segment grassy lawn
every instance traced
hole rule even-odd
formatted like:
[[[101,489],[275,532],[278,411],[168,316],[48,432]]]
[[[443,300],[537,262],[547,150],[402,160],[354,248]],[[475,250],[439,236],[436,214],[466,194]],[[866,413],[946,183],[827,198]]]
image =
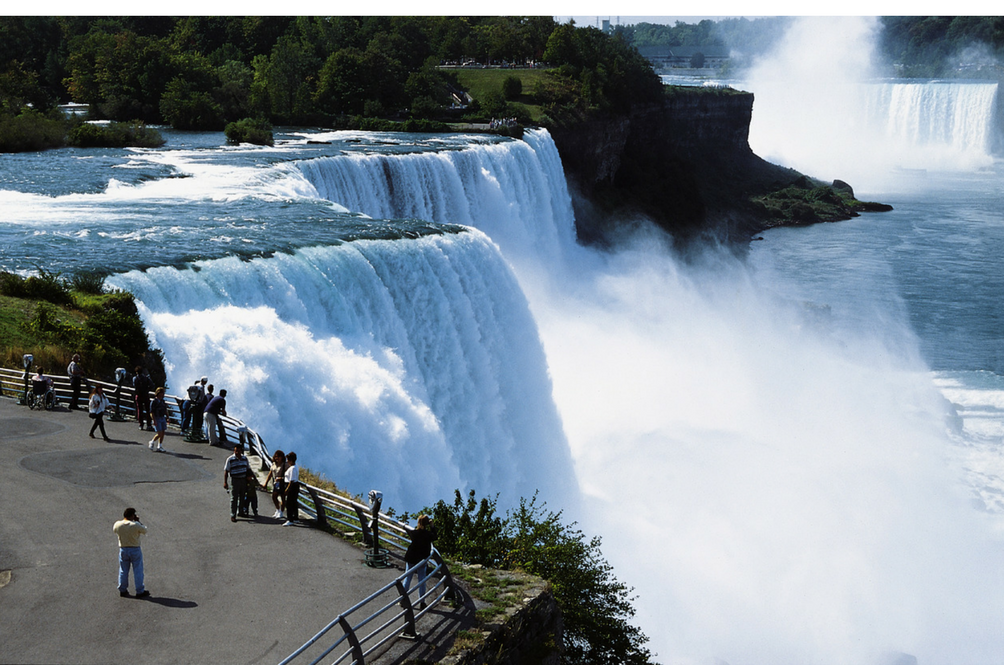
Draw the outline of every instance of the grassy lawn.
[[[474,99],[479,100],[489,93],[501,91],[503,82],[508,76],[515,76],[521,80],[524,94],[516,101],[526,106],[529,110],[533,119],[537,121],[542,114],[540,106],[536,104],[531,96],[536,82],[547,75],[547,70],[539,69],[465,69],[448,69],[449,73],[455,73],[462,87],[466,89]]]

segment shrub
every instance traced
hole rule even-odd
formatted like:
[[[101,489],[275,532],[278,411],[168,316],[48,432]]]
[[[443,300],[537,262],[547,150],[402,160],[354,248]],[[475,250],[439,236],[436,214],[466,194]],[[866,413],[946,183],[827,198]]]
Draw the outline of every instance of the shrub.
[[[164,144],[164,140],[159,132],[138,121],[130,122],[114,122],[104,125],[93,123],[82,123],[71,129],[66,138],[68,144],[76,147],[87,148],[112,147],[157,147]]]
[[[228,143],[233,144],[248,143],[258,145],[274,146],[274,139],[271,125],[267,120],[261,119],[244,118],[238,121],[227,124],[224,130]]]
[[[70,277],[69,281],[69,285],[72,290],[86,294],[99,295],[104,292],[104,285],[105,277],[97,273],[90,272],[88,273],[78,273]]]
[[[0,152],[19,152],[43,150],[62,146],[65,138],[65,122],[60,118],[45,115],[33,110],[26,110],[18,115],[0,115]]]
[[[564,618],[566,645],[563,663],[650,663],[653,655],[643,646],[648,639],[639,629],[629,624],[628,619],[634,615],[629,588],[615,579],[611,566],[602,557],[599,537],[588,539],[575,525],[562,523],[561,514],[548,511],[545,504],[538,504],[536,496],[529,500],[521,499],[519,508],[501,517],[496,512],[496,499],[483,498],[477,502],[473,489],[465,501],[457,489],[452,506],[440,500],[433,508],[423,510],[433,517],[437,532],[436,548],[446,556],[468,563],[507,569],[520,569],[549,581]]]
[[[506,100],[516,100],[522,93],[523,86],[520,78],[510,75],[503,80],[502,87],[502,93]]]

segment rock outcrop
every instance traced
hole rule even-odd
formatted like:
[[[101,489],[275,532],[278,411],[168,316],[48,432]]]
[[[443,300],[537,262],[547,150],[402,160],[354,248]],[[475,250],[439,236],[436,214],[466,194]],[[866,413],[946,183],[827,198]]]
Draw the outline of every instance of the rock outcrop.
[[[724,241],[745,241],[763,229],[778,225],[845,219],[856,215],[853,197],[839,196],[841,204],[828,208],[831,197],[823,196],[814,216],[794,222],[781,214],[782,205],[768,205],[770,195],[805,180],[797,171],[771,164],[752,153],[748,140],[754,95],[726,88],[675,88],[670,88],[664,102],[635,107],[629,115],[587,121],[576,126],[551,128],[573,196],[579,237],[585,243],[610,243],[621,229],[641,217],[649,219],[679,240],[713,237]],[[827,187],[815,180],[810,187]]]

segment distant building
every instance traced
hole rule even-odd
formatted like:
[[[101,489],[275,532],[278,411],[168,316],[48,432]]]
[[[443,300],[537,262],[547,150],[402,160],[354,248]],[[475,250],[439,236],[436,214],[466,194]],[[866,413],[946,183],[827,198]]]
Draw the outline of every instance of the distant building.
[[[645,46],[637,48],[641,55],[650,61],[654,70],[695,67],[717,69],[727,63],[729,59],[729,53],[725,48],[712,46],[706,47],[682,46]]]

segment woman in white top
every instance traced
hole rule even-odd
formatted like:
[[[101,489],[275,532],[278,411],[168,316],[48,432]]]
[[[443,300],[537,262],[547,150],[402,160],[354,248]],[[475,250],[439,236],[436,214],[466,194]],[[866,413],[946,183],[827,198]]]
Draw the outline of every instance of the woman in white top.
[[[109,401],[103,392],[102,385],[95,384],[90,395],[89,402],[89,415],[94,421],[89,434],[90,438],[95,438],[94,432],[99,427],[101,431],[104,441],[111,441],[106,433],[103,421],[103,416],[105,411],[109,405]]]
[[[286,469],[284,475],[286,490],[284,505],[286,512],[287,520],[282,526],[289,526],[298,520],[298,510],[299,478],[298,467],[296,463],[297,457],[295,452],[289,452],[286,456]]]

